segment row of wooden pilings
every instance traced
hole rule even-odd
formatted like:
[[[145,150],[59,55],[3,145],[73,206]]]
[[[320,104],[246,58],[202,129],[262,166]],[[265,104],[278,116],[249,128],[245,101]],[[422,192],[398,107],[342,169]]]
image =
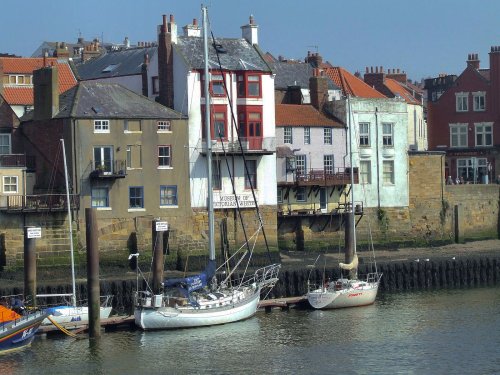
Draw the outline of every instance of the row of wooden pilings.
[[[384,262],[379,264],[377,270],[383,274],[379,291],[383,293],[390,293],[402,291],[415,291],[457,288],[465,288],[500,285],[500,257],[482,256],[470,256],[454,260],[450,259],[440,259],[425,261]],[[312,284],[323,280],[323,273],[326,279],[334,279],[340,276],[337,266],[323,269],[312,269],[282,269],[279,281],[271,292],[268,298],[277,298],[301,296],[307,293],[308,278]],[[128,279],[124,280],[100,281],[100,295],[113,295],[113,306],[116,313],[123,314],[131,314],[133,309],[133,293],[136,288],[136,279]],[[68,293],[71,289],[71,285],[51,286],[46,285],[38,287],[37,293]],[[87,284],[77,284],[77,294],[82,298],[89,296]],[[3,287],[0,291],[0,295],[10,295],[22,293],[18,288],[11,289]],[[359,270],[360,276],[373,271],[368,265],[360,265]]]

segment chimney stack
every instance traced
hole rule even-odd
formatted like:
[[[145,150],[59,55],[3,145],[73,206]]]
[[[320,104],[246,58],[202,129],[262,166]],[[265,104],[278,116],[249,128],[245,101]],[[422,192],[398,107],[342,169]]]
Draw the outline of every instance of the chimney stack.
[[[142,95],[148,98],[149,90],[148,86],[149,82],[148,77],[149,59],[149,55],[145,52],[143,63],[141,67],[142,88]]]
[[[58,70],[57,66],[53,66],[49,67],[44,67],[34,71],[33,73],[34,95],[34,120],[47,120],[53,118],[59,111],[59,91]]]
[[[308,51],[308,55],[306,59],[306,62],[310,64],[314,68],[321,68],[322,62],[322,56],[318,53],[310,53],[310,51]]]
[[[177,34],[176,36],[177,29],[175,24],[173,15],[170,15],[170,22],[167,23],[166,15],[163,15],[163,22],[159,29],[160,31],[158,37],[158,66],[159,88],[159,94],[158,101],[166,107],[173,108],[174,104],[173,68],[173,53],[172,44],[175,44],[177,40]]]
[[[383,68],[381,65],[380,68],[376,66],[374,71],[373,67],[370,67],[370,71],[368,74],[368,67],[366,67],[366,72],[364,75],[364,82],[370,86],[380,91],[380,89],[384,84],[385,77],[385,73],[383,73]]]
[[[387,75],[386,73],[386,77],[389,78],[393,79],[401,83],[406,84],[407,82],[407,76],[405,71],[403,71],[398,68],[396,69],[392,69],[392,74],[390,68]]]
[[[469,53],[471,54],[468,54],[468,58],[466,62],[467,66],[470,66],[476,70],[480,68],[480,62],[478,56],[478,54],[473,53]]]
[[[326,77],[321,74],[319,69],[315,68],[313,71],[313,77],[310,77],[309,82],[310,97],[311,103],[317,110],[322,111],[323,107],[328,100],[328,81]]]
[[[193,23],[191,25],[187,25],[183,27],[184,35],[187,37],[201,37],[201,29],[198,25],[197,19],[193,19]]]
[[[242,36],[246,41],[252,45],[258,45],[258,25],[255,24],[254,20],[253,15],[250,15],[249,20],[249,24],[242,26],[241,25],[242,32]]]
[[[492,101],[491,99],[492,107],[492,113],[500,113],[500,46],[492,46],[489,54],[490,60],[490,77],[491,91]]]

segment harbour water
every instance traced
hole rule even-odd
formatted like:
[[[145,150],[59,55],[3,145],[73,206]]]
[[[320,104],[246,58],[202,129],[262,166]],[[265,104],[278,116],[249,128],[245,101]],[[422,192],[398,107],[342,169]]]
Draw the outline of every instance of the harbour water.
[[[373,306],[340,310],[320,311],[293,309],[287,311],[259,312],[255,317],[243,322],[216,327],[170,331],[143,332],[138,330],[110,332],[104,333],[99,341],[91,344],[87,339],[77,340],[62,336],[38,336],[30,349],[0,357],[0,374],[192,374],[500,374],[500,287],[381,294]]]

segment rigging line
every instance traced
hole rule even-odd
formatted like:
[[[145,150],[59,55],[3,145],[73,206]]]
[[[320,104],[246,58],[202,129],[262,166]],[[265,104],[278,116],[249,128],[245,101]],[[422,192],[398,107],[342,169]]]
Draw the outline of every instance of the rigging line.
[[[238,215],[239,218],[241,223],[243,234],[244,234],[245,242],[249,251],[250,251],[250,249],[248,243],[248,239],[246,231],[244,224],[243,218],[240,207],[236,192],[235,184],[230,168],[229,163],[226,152],[222,136],[219,131],[219,138],[221,142],[223,153],[225,157],[224,160],[225,158],[226,165],[231,183],[233,194],[235,197],[236,207]]]
[[[231,122],[235,128],[238,135],[237,139],[241,151],[241,155],[243,159],[244,166],[246,175],[249,181],[253,199],[255,203],[258,219],[261,225],[264,239],[268,255],[269,261],[272,261],[266,234],[264,228],[262,218],[255,194],[254,188],[249,172],[244,151],[242,145],[241,139],[239,136],[239,127],[236,121],[236,117],[234,113],[233,105],[231,97],[229,95],[225,76],[223,73],[223,84],[226,95],[227,96],[231,113]],[[214,47],[219,67],[222,72],[222,65],[220,61],[219,51]],[[216,41],[212,31],[211,30],[212,40],[215,45]]]

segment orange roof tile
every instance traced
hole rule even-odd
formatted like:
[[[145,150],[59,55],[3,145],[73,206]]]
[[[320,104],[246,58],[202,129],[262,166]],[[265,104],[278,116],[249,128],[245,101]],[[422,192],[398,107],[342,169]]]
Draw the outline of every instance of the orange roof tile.
[[[328,118],[311,105],[280,104],[276,104],[275,118],[276,126],[295,126],[328,127],[343,127],[343,125],[338,122]]]
[[[395,80],[390,78],[386,78],[384,83],[387,88],[396,96],[398,96],[402,98],[409,104],[420,104],[420,102],[411,95],[410,94],[400,83]]]
[[[344,95],[349,95],[362,98],[387,98],[383,94],[374,89],[368,85],[363,81],[355,76],[344,69],[340,67],[332,67],[324,70],[325,74],[339,87],[342,89]]]
[[[33,105],[34,101],[33,87],[4,87],[4,97],[7,102],[11,105]]]
[[[32,74],[34,70],[43,67],[43,58],[22,58],[0,57],[0,64],[2,64],[4,74]],[[12,105],[33,105],[34,101],[33,96],[33,85],[21,86],[22,87],[17,86],[5,85],[4,90],[4,95],[7,102]],[[73,87],[78,83],[68,63],[66,62],[58,62],[57,58],[47,58],[46,61],[47,65],[56,65],[58,69],[59,81],[59,93],[62,93]]]

